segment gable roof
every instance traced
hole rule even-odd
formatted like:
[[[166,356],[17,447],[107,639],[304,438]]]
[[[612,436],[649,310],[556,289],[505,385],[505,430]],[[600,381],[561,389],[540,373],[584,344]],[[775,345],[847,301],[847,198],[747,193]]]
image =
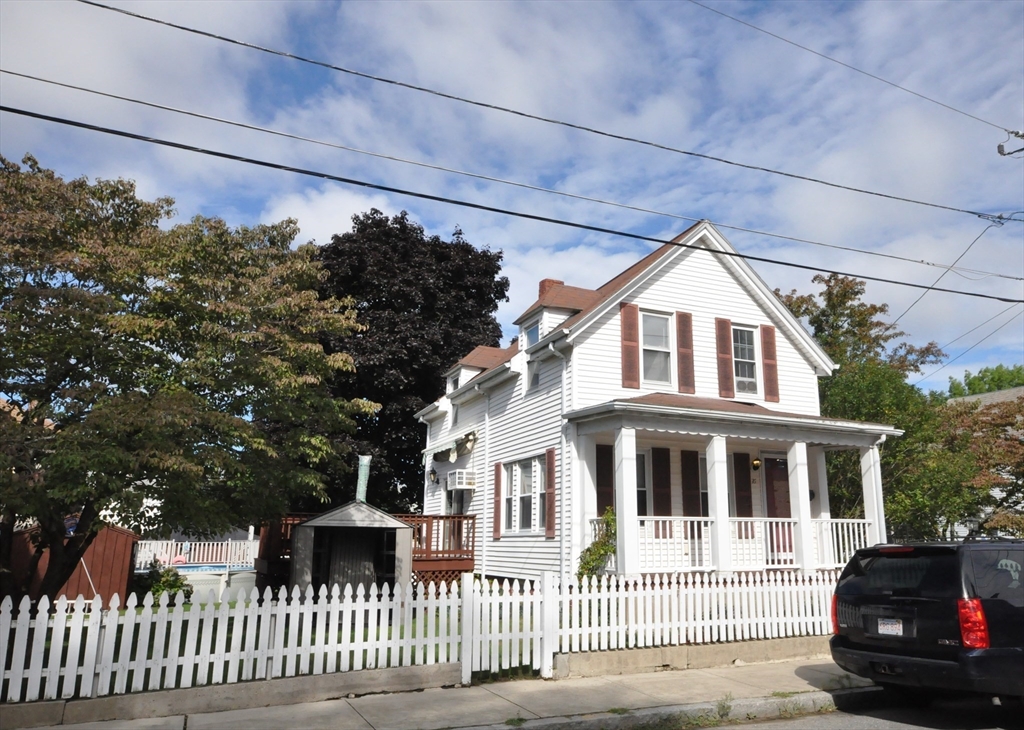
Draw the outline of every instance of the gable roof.
[[[737,253],[710,221],[701,220],[594,290],[567,286],[560,282],[548,282],[542,294],[514,323],[519,324],[543,307],[576,310],[574,314],[541,340],[547,342],[564,335],[572,339],[585,329],[604,311],[627,295],[632,287],[670,261],[693,249],[693,244],[700,235],[714,247],[704,250]],[[748,281],[763,306],[775,313],[777,320],[821,373],[830,374],[837,366],[743,258],[736,256],[722,256],[718,259],[734,274]],[[506,355],[474,379],[507,362],[518,350],[518,343],[514,340],[505,351]],[[481,348],[477,348],[459,363],[473,356]],[[681,246],[688,238],[691,242]]]
[[[297,527],[359,527],[411,529],[409,525],[374,507],[359,501],[353,501],[300,523]]]

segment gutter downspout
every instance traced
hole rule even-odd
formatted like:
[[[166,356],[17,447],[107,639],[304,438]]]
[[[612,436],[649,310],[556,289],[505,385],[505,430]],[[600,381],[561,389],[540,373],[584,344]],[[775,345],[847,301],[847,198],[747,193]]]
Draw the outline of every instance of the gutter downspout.
[[[559,534],[559,575],[563,580],[567,573],[567,559],[565,547],[566,541],[566,516],[568,512],[566,508],[566,485],[568,469],[567,464],[567,444],[566,435],[567,423],[565,419],[566,409],[566,392],[568,359],[554,347],[553,343],[548,343],[548,350],[562,361],[561,382],[560,435],[561,467],[560,472],[561,514]]]
[[[485,578],[487,574],[488,541],[486,537],[486,521],[488,506],[487,494],[481,494],[482,502],[482,518],[480,526],[480,540],[481,552],[480,571],[481,579]],[[490,469],[490,457],[489,418],[490,396],[489,391],[483,391],[478,383],[474,388],[475,391],[484,395],[485,399],[484,428],[484,477],[481,481],[486,482],[486,470]],[[491,514],[492,521],[495,515]]]

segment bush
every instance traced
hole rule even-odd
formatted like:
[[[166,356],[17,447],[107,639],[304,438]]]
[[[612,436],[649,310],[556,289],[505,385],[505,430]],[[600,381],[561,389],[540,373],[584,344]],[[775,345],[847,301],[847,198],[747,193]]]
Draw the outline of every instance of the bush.
[[[577,577],[581,579],[588,576],[597,576],[604,573],[609,559],[616,551],[616,524],[615,513],[609,506],[601,517],[602,525],[597,537],[590,545],[581,552]]]
[[[171,594],[172,599],[179,591],[184,593],[185,603],[190,602],[194,589],[182,575],[172,567],[164,567],[154,558],[145,574],[135,576],[133,582],[133,590],[141,606],[146,593],[152,593],[155,602],[164,592]]]

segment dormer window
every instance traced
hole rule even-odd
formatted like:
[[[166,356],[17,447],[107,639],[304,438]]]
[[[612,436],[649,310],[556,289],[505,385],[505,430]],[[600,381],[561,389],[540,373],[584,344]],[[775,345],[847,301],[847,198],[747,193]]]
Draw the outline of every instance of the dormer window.
[[[538,320],[528,325],[524,330],[526,348],[528,348],[538,342],[540,338],[540,321]]]
[[[460,381],[459,374],[457,373],[449,376],[447,386],[447,392],[453,392],[459,388]]]

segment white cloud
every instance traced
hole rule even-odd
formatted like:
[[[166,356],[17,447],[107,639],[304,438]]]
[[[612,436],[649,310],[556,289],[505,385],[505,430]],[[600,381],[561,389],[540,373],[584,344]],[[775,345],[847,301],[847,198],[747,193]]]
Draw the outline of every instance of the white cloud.
[[[471,98],[698,152],[912,198],[994,213],[1024,210],[1022,163],[995,154],[1004,132],[843,68],[688,3],[304,3],[268,2],[123,3],[132,10]],[[944,263],[955,260],[987,223],[969,216],[846,192],[580,132],[277,58],[75,3],[3,1],[0,5],[0,63],[4,67],[369,150],[693,217]],[[375,206],[390,214],[406,209],[430,231],[446,237],[459,224],[470,242],[504,250],[512,300],[498,311],[505,328],[535,298],[538,279],[552,277],[580,286],[597,286],[650,249],[645,243],[333,183],[4,115],[0,124],[0,153],[18,159],[28,150],[65,176],[134,177],[143,196],[172,195],[181,216],[220,215],[233,224],[298,218],[304,241],[349,229],[351,215]],[[1024,4],[982,2],[718,3],[717,8],[1006,128],[1024,128]],[[487,205],[668,238],[690,224],[466,178],[182,117],[3,76],[0,81],[4,103],[289,165]],[[937,269],[723,230],[742,251],[821,267],[931,284]],[[931,292],[900,323],[916,343],[947,343],[1006,307],[1003,303]],[[1024,277],[1024,224],[989,230],[960,265]],[[966,355],[972,367],[1024,360],[1024,328],[1011,323]],[[1018,298],[1024,296],[1021,281],[949,275],[940,286]],[[811,272],[754,264],[769,285],[811,291]],[[870,282],[867,296],[901,313],[921,291]],[[984,327],[950,349],[954,357],[987,333]]]

